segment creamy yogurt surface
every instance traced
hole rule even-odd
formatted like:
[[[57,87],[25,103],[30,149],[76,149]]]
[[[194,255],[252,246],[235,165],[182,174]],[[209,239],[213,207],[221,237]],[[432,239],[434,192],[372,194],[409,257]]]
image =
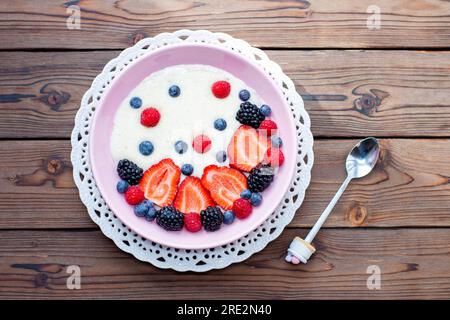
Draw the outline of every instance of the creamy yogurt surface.
[[[154,164],[165,158],[170,158],[180,167],[184,164],[191,164],[194,168],[193,176],[201,177],[204,167],[212,164],[221,165],[228,165],[228,159],[220,164],[215,157],[219,151],[225,151],[234,133],[240,124],[234,117],[242,102],[239,97],[239,92],[243,89],[249,90],[251,96],[250,101],[259,106],[264,103],[254,90],[246,85],[243,81],[223,70],[211,66],[194,64],[196,65],[180,65],[168,67],[152,74],[142,81],[121,103],[116,113],[110,143],[110,148],[113,159],[117,162],[122,159],[129,159],[145,170]],[[143,110],[150,107],[156,108],[161,116],[159,123],[154,127],[145,127],[140,122],[140,117]],[[215,97],[210,88],[215,81],[227,80],[231,86],[231,91],[228,97],[221,99]],[[193,139],[200,134],[208,136],[212,142],[211,147],[208,151],[202,154],[195,151],[192,146]],[[153,152],[147,156],[140,153],[139,144],[143,141],[150,141],[154,147]],[[177,153],[175,149],[175,143],[180,140],[185,142],[189,148],[182,154]],[[214,121],[220,118],[224,119],[228,125],[224,131],[215,130]],[[180,94],[177,98],[170,96],[168,92],[171,85],[177,85],[180,89]],[[130,100],[134,97],[139,97],[142,101],[142,107],[135,109],[130,106]]]

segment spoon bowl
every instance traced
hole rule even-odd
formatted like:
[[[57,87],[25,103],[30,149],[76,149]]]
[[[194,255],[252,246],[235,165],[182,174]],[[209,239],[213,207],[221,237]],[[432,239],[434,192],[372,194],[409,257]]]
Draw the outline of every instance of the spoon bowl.
[[[380,152],[380,148],[377,138],[370,137],[360,141],[356,144],[348,155],[346,161],[346,170],[349,177],[354,178],[360,178],[365,176],[370,173],[375,166],[379,157]]]

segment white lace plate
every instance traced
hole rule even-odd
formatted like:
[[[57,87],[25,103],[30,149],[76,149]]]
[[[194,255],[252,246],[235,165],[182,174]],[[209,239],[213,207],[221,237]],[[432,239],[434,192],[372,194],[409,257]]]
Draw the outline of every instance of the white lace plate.
[[[310,181],[310,173],[313,163],[313,138],[310,128],[310,120],[300,96],[296,91],[293,82],[284,74],[279,65],[270,60],[264,52],[251,46],[246,42],[223,33],[213,33],[206,31],[179,30],[173,33],[165,33],[139,41],[135,46],[126,49],[116,58],[108,62],[101,73],[95,78],[91,86],[83,96],[80,108],[76,115],[74,128],[71,137],[72,150],[71,155],[74,179],[79,191],[80,197],[93,221],[98,225],[103,233],[112,240],[122,250],[132,254],[139,260],[148,262],[159,268],[168,268],[178,271],[190,271],[203,272],[226,267],[230,264],[243,261],[262,249],[271,241],[277,238],[293,217],[303,201],[306,189]],[[138,235],[121,222],[112,212],[102,197],[93,177],[89,160],[89,141],[90,127],[97,104],[114,77],[135,59],[150,51],[182,42],[203,43],[223,47],[245,56],[261,67],[275,82],[284,94],[295,121],[298,138],[298,149],[295,173],[289,189],[284,198],[275,211],[262,225],[244,237],[226,245],[210,249],[196,250],[183,250],[164,246],[145,239]]]

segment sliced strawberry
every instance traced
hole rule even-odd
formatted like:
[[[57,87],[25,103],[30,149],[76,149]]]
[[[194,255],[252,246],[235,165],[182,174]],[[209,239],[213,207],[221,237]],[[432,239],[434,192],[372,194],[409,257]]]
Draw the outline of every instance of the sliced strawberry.
[[[248,172],[259,164],[264,158],[266,152],[270,145],[270,140],[265,133],[264,130],[258,130],[246,125],[242,125],[235,132],[231,140],[227,150],[231,167]]]
[[[201,181],[204,187],[209,190],[212,198],[216,203],[224,209],[227,210],[231,209],[235,200],[239,198],[242,191],[247,188],[247,179],[242,173],[235,169],[227,167],[219,167],[215,165],[210,165],[204,169],[204,172]]]
[[[196,177],[186,177],[180,186],[174,202],[174,207],[180,211],[184,213],[193,213],[191,212],[199,213],[203,210],[210,206],[214,206],[215,204],[211,198],[209,192],[201,183],[200,179]]]
[[[180,169],[175,165],[171,159],[164,159],[152,166],[147,170],[144,173],[139,185],[140,189],[144,192],[146,198],[152,201],[156,204],[162,207],[165,206],[170,205],[175,197],[177,192],[177,188],[180,178]]]

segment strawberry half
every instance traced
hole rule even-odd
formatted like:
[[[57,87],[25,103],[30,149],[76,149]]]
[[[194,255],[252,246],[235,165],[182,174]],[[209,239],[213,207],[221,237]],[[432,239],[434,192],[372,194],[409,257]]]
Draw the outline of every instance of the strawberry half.
[[[203,210],[210,206],[214,206],[215,204],[211,198],[209,193],[207,189],[202,185],[200,179],[196,177],[186,177],[180,186],[174,202],[174,207],[178,210],[186,214],[194,212],[199,213]]]
[[[215,165],[210,165],[204,169],[203,175],[201,179],[203,186],[210,191],[211,196],[214,201],[225,210],[230,210],[232,207],[235,200],[240,198],[240,195],[243,190],[247,188],[247,179],[242,173],[235,169],[227,167],[219,167]]]
[[[163,207],[171,204],[176,195],[181,172],[179,168],[175,165],[171,159],[164,159],[152,166],[147,170],[144,173],[139,185],[140,189],[144,192],[146,198],[152,201],[159,206]]]
[[[263,160],[267,150],[270,146],[270,140],[264,130],[258,130],[246,125],[241,125],[236,131],[230,141],[227,151],[231,167],[248,172],[259,164]]]

